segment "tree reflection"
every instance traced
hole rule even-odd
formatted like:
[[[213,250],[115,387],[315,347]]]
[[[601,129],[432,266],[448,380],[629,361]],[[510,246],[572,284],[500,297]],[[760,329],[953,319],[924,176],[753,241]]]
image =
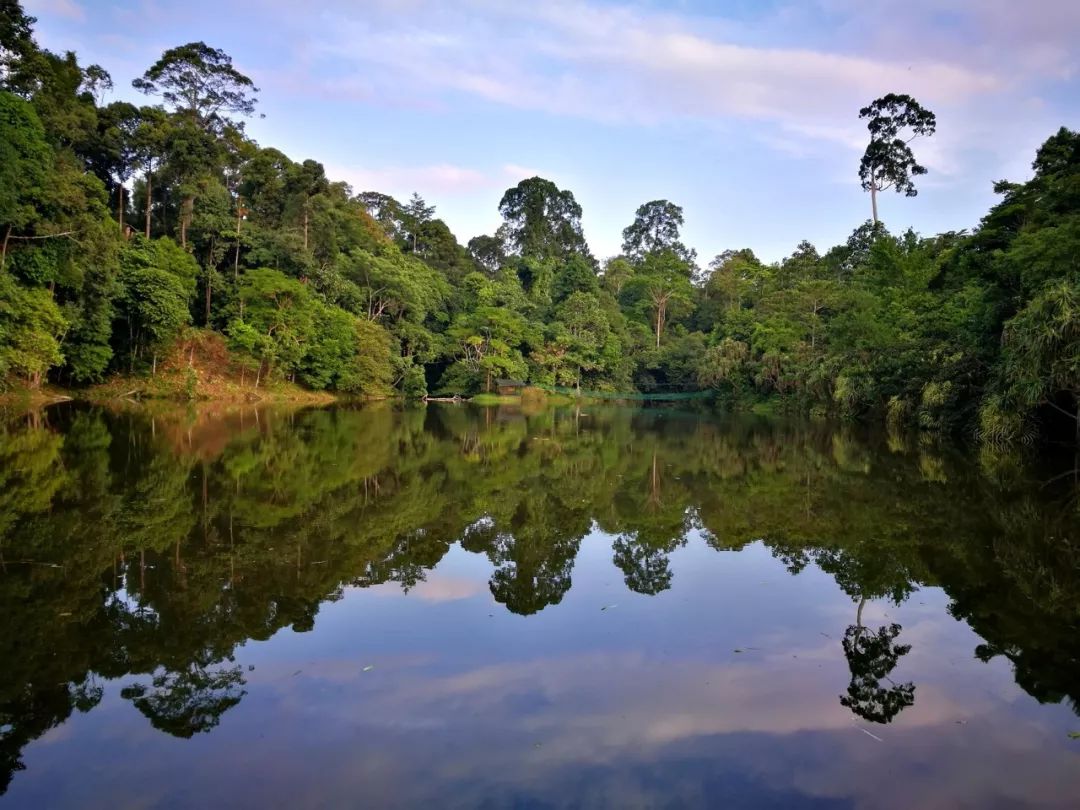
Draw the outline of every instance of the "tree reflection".
[[[238,703],[246,692],[243,687],[245,683],[240,666],[209,668],[194,664],[179,672],[166,671],[154,675],[150,686],[137,683],[126,687],[121,692],[121,697],[130,701],[151,723],[154,728],[176,737],[189,738],[198,733],[208,732],[218,725],[223,714]]]
[[[901,625],[893,623],[872,631],[859,624],[848,626],[842,644],[851,674],[851,679],[846,695],[840,697],[841,704],[863,719],[876,723],[889,723],[904,709],[914,704],[914,683],[895,684],[889,677],[901,657],[910,651],[910,645],[894,644],[901,630]],[[882,686],[882,681],[887,681],[889,686]]]
[[[68,405],[0,422],[0,656],[0,786],[19,768],[23,746],[101,700],[104,681],[122,678],[124,698],[160,730],[183,737],[211,730],[246,694],[242,673],[232,660],[239,645],[289,628],[300,633],[316,626],[322,604],[341,598],[344,589],[393,582],[406,590],[418,585],[454,544],[490,561],[490,592],[507,610],[525,616],[551,609],[566,597],[583,539],[596,531],[611,537],[611,558],[630,591],[653,596],[674,587],[670,557],[696,529],[717,549],[737,549],[759,540],[795,574],[815,564],[860,605],[873,598],[901,603],[920,585],[942,586],[952,600],[951,611],[981,634],[980,657],[1006,656],[1020,685],[1040,700],[1077,702],[1080,691],[1080,543],[1074,485],[1066,478],[1047,488],[1014,463],[1008,476],[984,477],[978,466],[937,453],[931,477],[917,451],[860,441],[850,428],[696,419],[671,412],[593,409],[588,412],[371,407],[305,411],[117,412]],[[900,626],[863,627],[860,611],[842,641],[852,680],[842,703],[868,722],[888,722],[914,700],[914,684],[889,680],[910,645],[899,644]]]

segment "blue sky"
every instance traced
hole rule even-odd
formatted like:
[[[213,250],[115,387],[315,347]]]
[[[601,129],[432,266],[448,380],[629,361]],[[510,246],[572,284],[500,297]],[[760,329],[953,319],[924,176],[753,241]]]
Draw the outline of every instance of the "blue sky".
[[[137,98],[130,85],[167,47],[198,39],[226,50],[260,88],[262,119],[250,121],[249,131],[261,144],[280,148],[294,159],[317,158],[333,179],[406,198],[414,189],[430,200],[462,241],[497,228],[500,194],[523,178],[538,173],[573,191],[583,207],[585,234],[599,258],[618,252],[622,231],[641,202],[665,197],[685,207],[685,239],[706,260],[723,249],[749,247],[767,260],[782,258],[803,238],[825,250],[869,216],[869,200],[855,177],[866,134],[857,109],[886,92],[910,92],[938,115],[938,135],[913,145],[929,172],[914,200],[889,193],[881,202],[881,216],[894,231],[911,226],[925,234],[974,226],[993,200],[992,181],[1027,178],[1035,148],[1061,125],[1080,128],[1080,2],[1073,0],[761,0],[634,2],[607,0],[337,0],[24,0],[44,47],[77,50],[83,63],[98,62],[113,74],[117,98]]]

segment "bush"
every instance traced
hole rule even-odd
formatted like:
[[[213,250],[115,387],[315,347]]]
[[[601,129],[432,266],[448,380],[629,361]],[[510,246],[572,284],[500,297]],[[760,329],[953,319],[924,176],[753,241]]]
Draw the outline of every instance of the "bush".
[[[411,400],[420,400],[427,397],[428,391],[423,367],[418,365],[412,365],[407,370],[404,376],[402,384],[402,391],[405,398]]]

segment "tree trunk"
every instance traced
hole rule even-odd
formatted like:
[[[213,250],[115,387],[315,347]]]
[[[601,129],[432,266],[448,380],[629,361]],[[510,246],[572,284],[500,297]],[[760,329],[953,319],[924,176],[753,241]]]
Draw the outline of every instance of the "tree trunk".
[[[875,225],[879,222],[876,196],[877,190],[876,183],[871,181],[870,190],[872,206],[872,212],[873,222]]]
[[[205,306],[205,325],[209,328],[211,320],[211,307],[212,285],[212,269],[208,264],[207,271],[206,285]]]
[[[118,207],[118,214],[119,228],[122,237],[124,230],[124,221],[123,217],[124,205],[124,187],[122,183],[118,187],[119,196]]]
[[[193,211],[195,200],[194,196],[190,195],[183,199],[180,217],[180,228],[181,246],[187,248],[187,231],[193,216]]]
[[[152,187],[152,173],[147,169],[145,182],[146,186],[146,199],[145,222],[145,237],[149,240],[151,232]]]
[[[236,236],[236,245],[234,261],[234,282],[238,277],[238,268],[240,249],[241,226],[242,218],[242,207],[238,198],[238,210]]]

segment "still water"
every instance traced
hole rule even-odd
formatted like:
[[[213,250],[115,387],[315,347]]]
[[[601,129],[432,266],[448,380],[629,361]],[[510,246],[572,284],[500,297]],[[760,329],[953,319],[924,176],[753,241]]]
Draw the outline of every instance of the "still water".
[[[853,427],[736,420],[720,416],[596,407],[535,412],[436,405],[329,410],[113,411],[67,406],[0,419],[0,807],[267,807],[1077,807],[1080,795],[1080,649],[1080,516],[1075,479],[1042,460],[968,454],[914,437],[864,435]]]

